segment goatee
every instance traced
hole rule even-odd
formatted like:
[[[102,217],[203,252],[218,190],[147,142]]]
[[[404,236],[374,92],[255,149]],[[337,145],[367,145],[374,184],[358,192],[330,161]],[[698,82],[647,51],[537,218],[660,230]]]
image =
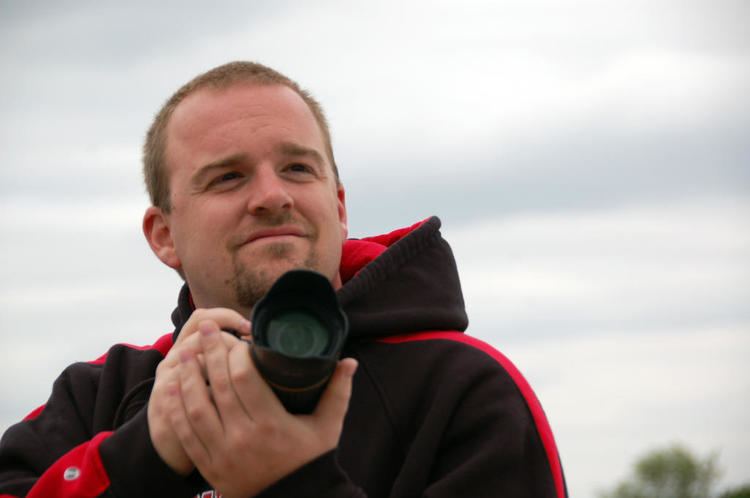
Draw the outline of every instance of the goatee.
[[[242,259],[240,254],[247,239],[247,234],[240,234],[229,242],[228,249],[232,252],[234,276],[226,283],[234,290],[237,304],[250,310],[264,296],[273,284],[284,272],[294,269],[304,269],[317,270],[319,265],[319,256],[312,248],[303,261],[299,259],[302,255],[294,253],[295,245],[287,242],[270,243],[261,248],[258,257],[253,258],[254,263],[248,263],[248,258]],[[277,212],[258,219],[254,229],[260,229],[278,227],[286,225],[294,225],[301,228],[311,246],[318,236],[317,229],[303,219],[295,220],[291,213],[287,211]]]
[[[237,303],[241,306],[250,309],[265,295],[276,280],[285,272],[294,269],[302,269],[317,270],[319,262],[318,254],[313,251],[302,261],[295,261],[292,257],[293,245],[286,243],[275,243],[263,248],[266,257],[261,260],[266,263],[273,262],[269,265],[261,263],[256,267],[250,267],[235,254],[233,259],[234,271],[230,284],[234,290]],[[283,272],[277,274],[272,270],[278,268],[280,260],[285,260],[289,263]]]

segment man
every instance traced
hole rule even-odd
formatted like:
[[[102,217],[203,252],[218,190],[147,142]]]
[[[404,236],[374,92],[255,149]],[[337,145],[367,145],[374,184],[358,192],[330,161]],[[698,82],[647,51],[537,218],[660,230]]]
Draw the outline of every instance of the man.
[[[211,70],[185,85],[163,106],[148,134],[144,151],[144,171],[152,203],[144,215],[143,231],[156,256],[186,280],[172,316],[176,330],[147,348],[117,345],[96,362],[71,365],[58,379],[48,403],[8,430],[0,444],[0,496],[173,496],[276,497],[451,496],[566,497],[562,473],[553,437],[537,399],[518,371],[498,351],[462,333],[467,324],[455,263],[435,217],[382,236],[348,241],[345,192],[335,164],[328,127],[320,106],[291,80],[260,64],[232,63]],[[247,342],[223,331],[230,329],[247,338],[253,306],[282,274],[295,267],[315,270],[330,279],[349,318],[350,332],[343,357],[312,415],[288,414],[255,369]]]

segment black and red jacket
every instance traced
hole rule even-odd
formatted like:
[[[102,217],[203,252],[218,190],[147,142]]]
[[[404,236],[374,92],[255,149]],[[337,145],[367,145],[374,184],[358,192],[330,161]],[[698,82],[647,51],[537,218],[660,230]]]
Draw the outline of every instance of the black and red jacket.
[[[463,333],[468,323],[452,250],[439,234],[440,220],[434,218],[381,236],[345,242],[341,266],[342,287],[337,294],[350,322],[350,335],[343,354],[359,360],[351,401],[338,448],[303,466],[258,495],[264,497],[492,497],[565,498],[567,493],[554,439],[540,404],[522,375],[502,354],[486,344]],[[49,401],[6,432],[0,442],[0,497],[217,497],[197,472],[185,479],[175,474],[161,461],[150,442],[146,410],[156,368],[192,311],[188,289],[184,287],[172,317],[177,329],[146,348],[118,344],[97,361],[70,365],[56,381]]]

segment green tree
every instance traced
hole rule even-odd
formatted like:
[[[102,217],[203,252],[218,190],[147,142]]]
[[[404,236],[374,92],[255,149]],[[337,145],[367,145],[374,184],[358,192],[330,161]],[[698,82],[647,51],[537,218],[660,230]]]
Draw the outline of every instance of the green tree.
[[[730,489],[722,493],[718,498],[750,498],[750,483],[745,485],[737,488]]]
[[[695,457],[691,452],[681,445],[674,445],[665,449],[658,449],[650,452],[636,462],[633,475],[616,486],[613,491],[601,493],[600,498],[709,498],[716,480],[720,474],[717,465],[717,457],[714,453],[703,459]],[[729,495],[730,498],[735,498],[735,495]],[[740,497],[745,495],[736,495]]]

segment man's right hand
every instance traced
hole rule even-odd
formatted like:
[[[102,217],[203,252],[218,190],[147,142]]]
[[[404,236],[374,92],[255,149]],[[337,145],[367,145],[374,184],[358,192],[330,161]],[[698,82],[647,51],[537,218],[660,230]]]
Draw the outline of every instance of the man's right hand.
[[[251,323],[234,310],[223,308],[212,308],[210,309],[196,309],[180,331],[177,341],[157,367],[155,381],[148,404],[148,418],[149,432],[153,446],[162,460],[177,473],[186,476],[194,469],[194,464],[187,455],[171,425],[167,409],[169,399],[166,387],[179,381],[178,370],[181,351],[189,351],[200,358],[201,348],[197,332],[200,322],[212,319],[221,329],[231,329],[237,332],[241,338],[250,338]],[[233,343],[237,341],[235,337],[222,333],[223,340]]]

